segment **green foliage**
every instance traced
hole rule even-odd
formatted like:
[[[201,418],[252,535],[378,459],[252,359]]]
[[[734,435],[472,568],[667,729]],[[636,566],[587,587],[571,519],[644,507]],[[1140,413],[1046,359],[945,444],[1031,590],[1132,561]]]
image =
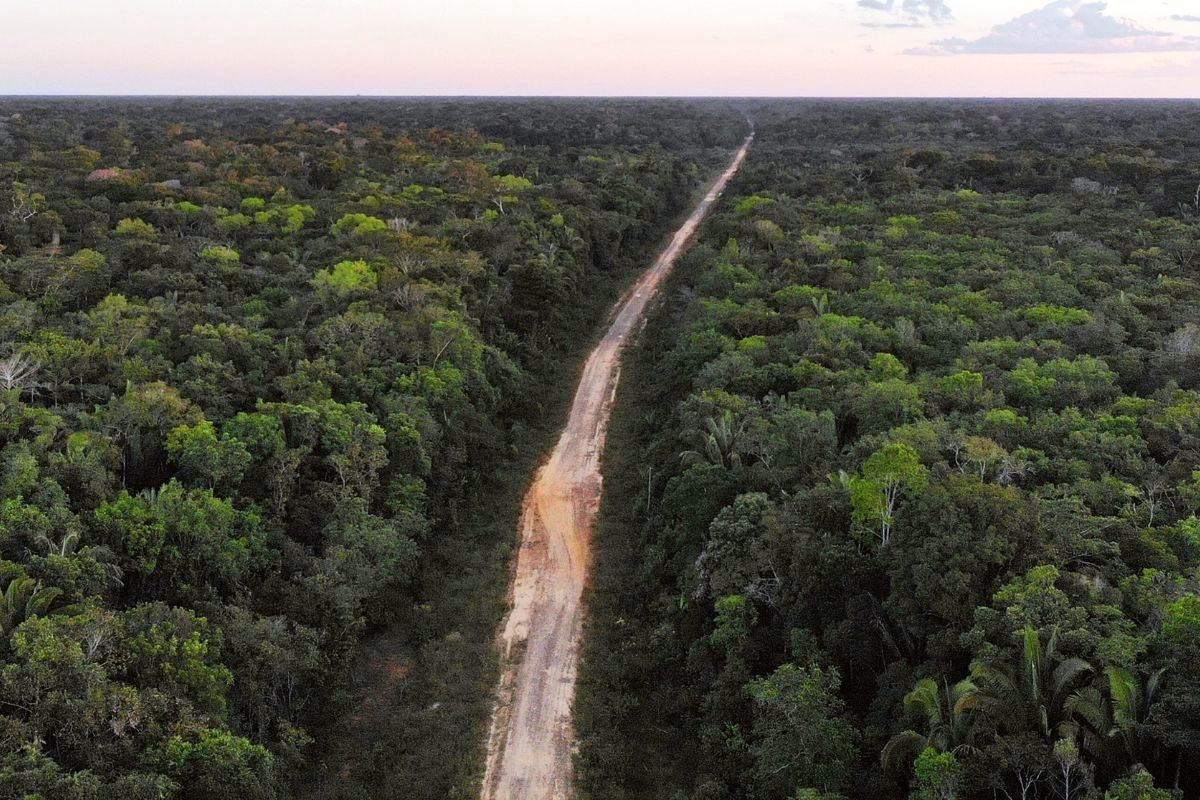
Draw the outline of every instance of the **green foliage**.
[[[785,237],[784,231],[775,223],[769,220],[758,220],[754,226],[754,231],[758,238],[764,243],[768,245],[777,245],[783,242]]]
[[[330,270],[319,270],[312,280],[312,285],[319,295],[342,299],[374,291],[378,282],[378,275],[366,261],[340,261]]]
[[[281,232],[288,234],[293,234],[298,232],[310,221],[316,217],[316,210],[309,204],[292,204],[280,210],[281,226]]]
[[[1163,623],[1162,634],[1166,640],[1182,643],[1200,642],[1200,596],[1189,594],[1175,601],[1165,608],[1166,618]]]
[[[509,174],[500,176],[495,179],[495,184],[500,191],[506,194],[516,194],[527,190],[533,187],[533,183],[526,178]]]
[[[95,512],[95,530],[100,539],[121,557],[123,571],[132,574],[140,573],[149,574],[156,570],[160,552],[166,536],[166,527],[156,514],[153,507],[141,497],[134,497],[123,491],[116,499],[102,504]]]
[[[1083,309],[1069,308],[1044,303],[1035,305],[1022,311],[1023,317],[1032,324],[1041,325],[1072,325],[1085,324],[1091,322],[1093,318],[1089,312]]]
[[[775,202],[774,199],[757,195],[753,195],[740,200],[735,207],[735,212],[739,214],[747,214],[763,206],[767,206]]]
[[[234,213],[220,216],[215,223],[216,230],[223,235],[229,235],[248,228],[253,221],[251,217],[241,213]]]
[[[366,236],[372,234],[386,232],[388,228],[386,221],[361,213],[353,213],[342,216],[333,226],[333,230],[338,233],[351,234],[359,236]]]
[[[899,499],[904,492],[919,494],[928,483],[928,470],[921,464],[918,452],[907,444],[895,443],[885,446],[870,456],[862,466],[861,475],[851,478],[849,483],[850,495],[856,521],[872,528],[877,527],[881,545],[886,546],[890,541]]]
[[[153,240],[157,235],[157,230],[153,225],[143,220],[134,218],[126,218],[119,221],[115,229],[117,235],[124,236],[135,239]]]
[[[767,677],[750,683],[746,688],[754,704],[753,742],[750,749],[753,758],[752,779],[763,797],[788,798],[800,787],[814,786],[824,791],[835,790],[845,782],[856,750],[856,732],[842,716],[844,706],[837,695],[841,679],[836,671],[815,666],[804,668],[786,663]]]
[[[906,730],[891,737],[880,753],[880,764],[894,774],[906,774],[913,767],[914,759],[926,758],[934,762],[935,771],[938,764],[947,765],[945,758],[939,761],[925,754],[951,754],[970,747],[975,739],[975,713],[973,698],[977,690],[976,685],[967,679],[952,686],[941,683],[931,678],[922,678],[904,698],[903,703],[906,715],[919,721],[924,733]]]
[[[959,787],[962,780],[962,769],[953,753],[947,752],[939,752],[932,748],[926,748],[917,758],[914,765],[915,778],[913,791],[909,794],[910,800],[954,800],[958,797]]]
[[[227,436],[218,437],[214,426],[209,420],[202,420],[194,426],[182,425],[174,429],[168,437],[166,444],[167,453],[180,467],[182,476],[209,487],[236,485],[242,478],[251,458],[250,454],[241,442]]]
[[[231,248],[220,246],[211,246],[202,250],[200,254],[201,258],[212,263],[220,265],[230,265],[238,263],[241,257],[237,251]]]
[[[1176,790],[1156,788],[1153,777],[1143,768],[1136,768],[1129,776],[1114,782],[1104,794],[1104,800],[1177,800],[1182,797],[1182,792]]]
[[[199,800],[219,800],[232,794],[248,800],[268,800],[277,796],[274,789],[273,758],[267,749],[224,731],[202,727],[185,735],[176,735],[167,741],[161,757],[164,771],[187,789],[187,796]]]

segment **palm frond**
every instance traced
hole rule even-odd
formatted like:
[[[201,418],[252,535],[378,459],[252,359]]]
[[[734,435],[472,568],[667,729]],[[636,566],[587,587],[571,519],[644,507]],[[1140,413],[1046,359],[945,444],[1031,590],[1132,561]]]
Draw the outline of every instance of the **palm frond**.
[[[907,774],[912,768],[913,763],[918,755],[928,746],[928,739],[915,731],[907,730],[892,736],[882,749],[880,759],[881,766],[886,770],[894,774],[900,775]]]

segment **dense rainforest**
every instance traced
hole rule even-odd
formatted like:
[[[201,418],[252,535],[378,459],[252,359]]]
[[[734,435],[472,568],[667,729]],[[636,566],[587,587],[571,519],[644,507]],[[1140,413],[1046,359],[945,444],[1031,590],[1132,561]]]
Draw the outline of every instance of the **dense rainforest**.
[[[631,271],[646,264],[671,223],[745,132],[743,116],[720,102],[28,99],[0,101],[0,797],[144,800],[312,796],[436,798],[470,796],[496,669],[491,647],[516,531],[516,499],[569,396],[576,356]]]
[[[609,437],[588,640],[577,707],[582,795],[594,799],[829,800],[840,797],[1160,800],[1200,796],[1200,172],[1200,106],[1182,103],[810,101],[755,105],[758,138],[748,162],[670,283],[625,371]]]

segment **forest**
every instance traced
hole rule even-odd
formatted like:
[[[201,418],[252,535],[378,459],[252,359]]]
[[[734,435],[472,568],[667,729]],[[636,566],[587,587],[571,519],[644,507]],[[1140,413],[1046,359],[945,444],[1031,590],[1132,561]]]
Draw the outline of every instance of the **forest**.
[[[1177,800],[1200,796],[1200,147],[1200,105],[1180,102],[956,101],[0,98],[0,797],[27,800],[427,800],[477,797],[522,495],[562,426],[584,359],[614,302],[646,266],[754,125],[751,153],[674,271],[625,357],[608,436],[574,720],[580,800]]]
[[[711,171],[743,134],[744,120],[722,103],[677,102],[75,99],[0,102],[0,798],[151,800],[468,796],[476,774],[496,665],[491,644],[502,608],[520,491],[566,405],[577,355],[623,285],[645,262]]]
[[[759,136],[747,164],[674,276],[626,368],[609,438],[589,628],[578,705],[581,795],[592,800],[831,800],[835,798],[1149,800],[1200,796],[1200,285],[1200,106],[1170,102],[782,101],[751,106]]]

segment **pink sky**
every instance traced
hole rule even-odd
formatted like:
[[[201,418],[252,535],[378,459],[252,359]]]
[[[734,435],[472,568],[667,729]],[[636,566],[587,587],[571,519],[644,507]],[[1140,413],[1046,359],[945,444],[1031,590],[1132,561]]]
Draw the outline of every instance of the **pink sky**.
[[[889,96],[1079,96],[1194,97],[1200,94],[1200,4],[1193,0],[773,0],[508,0],[205,0],[0,0],[0,21],[5,44],[0,50],[0,94],[467,94]]]

